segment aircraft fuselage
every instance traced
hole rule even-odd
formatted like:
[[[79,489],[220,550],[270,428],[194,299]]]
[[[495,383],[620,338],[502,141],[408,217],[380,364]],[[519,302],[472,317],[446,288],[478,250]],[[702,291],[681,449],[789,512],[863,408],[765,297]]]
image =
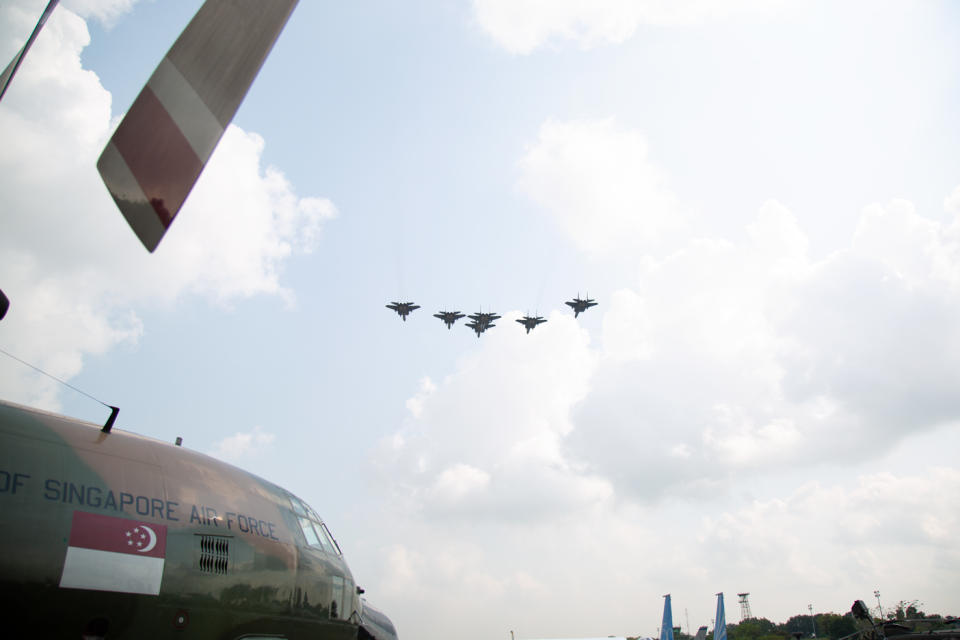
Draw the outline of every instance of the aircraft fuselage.
[[[103,433],[99,426],[0,401],[0,598],[10,613],[4,626],[50,637],[79,637],[83,634],[113,638],[228,638],[255,636],[396,640],[396,632],[387,618],[361,601],[355,581],[331,533],[313,510],[290,492],[233,466],[187,449],[121,431]]]

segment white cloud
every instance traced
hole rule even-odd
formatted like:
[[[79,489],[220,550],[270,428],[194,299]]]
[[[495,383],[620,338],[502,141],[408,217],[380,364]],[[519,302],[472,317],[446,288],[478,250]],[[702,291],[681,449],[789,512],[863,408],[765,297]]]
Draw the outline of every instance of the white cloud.
[[[1,328],[6,342],[21,357],[67,380],[81,370],[85,356],[104,353],[119,344],[136,342],[143,330],[138,310],[168,304],[189,293],[223,303],[260,294],[278,295],[291,302],[293,294],[280,284],[283,264],[295,253],[312,250],[323,222],[337,215],[329,200],[298,197],[279,169],[261,166],[263,139],[231,125],[166,238],[152,256],[142,248],[116,208],[95,171],[96,161],[111,132],[110,96],[93,73],[80,67],[80,53],[90,40],[85,22],[65,6],[59,7],[36,42],[0,106],[0,188],[4,195],[3,231],[0,235],[0,286],[12,303]],[[11,399],[56,409],[56,388],[21,367],[0,362],[0,376]],[[19,41],[19,25],[12,23],[0,27],[0,42]],[[112,10],[123,3],[87,3],[89,12]],[[21,3],[3,8],[4,15],[14,16],[33,4]]]
[[[950,214],[954,215],[955,217],[960,216],[960,185],[944,200],[944,210]]]
[[[216,443],[210,454],[225,461],[234,462],[259,454],[272,446],[275,440],[275,434],[265,431],[259,426],[255,426],[251,432],[238,432],[231,436],[225,438]]]
[[[610,496],[607,484],[594,478],[570,473],[559,447],[563,437],[570,429],[570,409],[585,396],[594,365],[586,334],[569,314],[554,313],[535,333],[493,331],[484,335],[483,348],[459,361],[457,371],[436,385],[430,383],[407,404],[415,409],[401,431],[381,442],[380,462],[397,494],[410,508],[440,518],[537,519]],[[503,324],[511,323],[522,314],[513,311],[504,315]]]
[[[950,386],[960,371],[960,216],[947,224],[922,216],[906,201],[865,207],[849,248],[815,261],[808,255],[808,240],[795,216],[782,203],[764,202],[737,241],[693,234],[703,224],[666,189],[667,175],[648,160],[643,135],[609,121],[545,122],[538,141],[522,159],[520,186],[554,218],[575,246],[603,263],[636,270],[632,285],[614,291],[602,309],[602,349],[588,395],[573,408],[574,428],[559,441],[564,459],[610,481],[618,495],[648,500],[670,495],[711,495],[735,473],[754,473],[867,451],[873,456],[911,434],[960,418],[960,402]]]
[[[540,128],[538,140],[527,148],[520,164],[520,189],[553,216],[560,226],[580,249],[594,256],[648,249],[685,227],[685,217],[663,174],[649,159],[646,141],[639,131],[621,128],[611,119],[606,120],[561,122],[549,119]]]
[[[947,533],[959,524],[954,497],[960,487],[960,473],[954,468],[934,467],[907,473],[876,473],[834,483],[810,482],[775,499],[747,501],[735,507],[720,499],[691,507],[676,503],[649,508],[627,508],[608,502],[542,523],[474,520],[454,523],[422,518],[421,514],[394,519],[393,544],[385,553],[387,570],[377,591],[390,601],[392,614],[404,633],[420,637],[432,629],[453,629],[465,619],[476,620],[478,637],[510,627],[523,637],[594,637],[602,634],[651,635],[659,618],[663,590],[674,593],[674,612],[688,608],[692,624],[712,618],[713,592],[751,590],[755,614],[782,621],[798,612],[774,597],[785,585],[822,611],[838,611],[878,587],[892,597],[919,598],[935,611],[947,611],[960,587],[960,556]],[[583,617],[583,610],[605,610],[603,622]]]
[[[960,370],[960,251],[957,220],[947,225],[918,215],[911,204],[898,200],[886,206],[872,205],[864,210],[852,247],[822,261],[782,299],[782,306],[772,315],[781,334],[792,343],[781,359],[787,370],[783,389],[795,401],[821,396],[830,397],[838,406],[857,415],[872,431],[897,436],[919,429],[925,429],[958,417],[960,406],[950,382]]]
[[[960,405],[951,383],[960,372],[960,243],[956,243],[956,222],[945,224],[918,215],[907,202],[865,207],[851,247],[815,262],[806,255],[806,240],[790,212],[777,203],[766,203],[747,230],[747,243],[694,239],[662,260],[642,259],[636,287],[616,292],[604,312],[603,358],[590,384],[592,391],[574,411],[574,429],[564,443],[568,454],[611,482],[618,493],[651,500],[667,495],[712,495],[735,474],[759,473],[864,455],[875,456],[909,436],[960,419]],[[681,466],[675,462],[677,450],[688,454]]]
[[[729,564],[737,564],[751,580],[751,589],[759,591],[787,583],[796,591],[816,591],[821,601],[843,601],[862,596],[866,585],[888,585],[900,593],[931,593],[931,584],[944,593],[956,593],[960,583],[957,577],[960,555],[942,532],[959,524],[953,497],[960,486],[960,473],[955,469],[935,467],[909,475],[886,473],[858,477],[852,485],[823,487],[817,484],[806,485],[784,499],[756,502],[748,507],[705,519],[697,548],[702,552],[714,550],[714,557],[703,556],[708,572],[718,578]]]
[[[109,27],[122,15],[129,11],[138,0],[63,0],[62,4],[80,16],[86,18],[95,18]]]
[[[641,26],[688,25],[748,13],[772,14],[785,3],[756,0],[728,0],[722,1],[692,0],[474,0],[473,5],[475,19],[481,28],[500,46],[513,54],[528,54],[540,47],[570,41],[583,50],[603,45],[621,43],[632,37]]]
[[[429,377],[424,377],[421,381],[420,390],[416,395],[406,401],[406,406],[414,418],[420,418],[423,413],[423,408],[425,403],[434,392],[438,389]]]
[[[337,216],[337,210],[329,200],[317,198],[298,198],[281,172],[274,167],[261,168],[260,161],[264,145],[262,137],[231,125],[175,222],[154,255],[157,263],[149,272],[154,289],[171,300],[186,290],[224,301],[261,294],[278,294],[292,300],[292,293],[280,285],[280,272],[284,261],[296,252],[310,252],[316,244],[322,223]]]
[[[463,463],[458,463],[442,471],[436,478],[433,485],[428,490],[428,500],[442,504],[452,504],[462,500],[470,494],[484,490],[490,483],[490,474],[482,470]]]

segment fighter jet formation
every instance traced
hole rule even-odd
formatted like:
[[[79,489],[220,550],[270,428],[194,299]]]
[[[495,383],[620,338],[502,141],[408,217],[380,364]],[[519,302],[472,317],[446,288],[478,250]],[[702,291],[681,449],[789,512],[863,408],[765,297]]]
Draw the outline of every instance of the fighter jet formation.
[[[502,317],[494,312],[477,312],[467,316],[459,311],[451,311],[441,310],[432,316],[439,319],[450,329],[457,320],[465,317],[470,320],[464,325],[475,332],[478,338],[487,330],[496,326],[493,322]],[[421,307],[413,302],[399,302],[395,301],[385,306],[396,312],[405,322],[409,313]],[[599,304],[594,300],[589,298],[581,299],[579,295],[572,300],[564,302],[575,311],[575,317],[589,308]],[[544,317],[527,315],[515,321],[524,326],[527,334],[541,324],[548,322]]]

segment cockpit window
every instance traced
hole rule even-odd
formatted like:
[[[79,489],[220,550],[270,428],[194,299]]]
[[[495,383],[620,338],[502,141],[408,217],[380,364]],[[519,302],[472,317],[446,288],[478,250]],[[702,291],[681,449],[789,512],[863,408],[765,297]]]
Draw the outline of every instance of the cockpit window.
[[[336,554],[343,555],[336,541],[331,534],[327,528],[325,524],[321,523],[321,527],[322,533],[325,538],[327,543]]]
[[[334,554],[342,555],[339,547],[327,528],[313,509],[309,505],[290,494],[291,507],[297,516],[297,520],[308,546]]]
[[[308,545],[313,547],[322,548],[322,544],[320,540],[317,536],[313,527],[312,523],[308,518],[300,517],[298,519],[303,533]]]
[[[290,500],[294,511],[300,516],[307,516],[308,513],[304,504],[300,500],[293,496],[290,496]]]

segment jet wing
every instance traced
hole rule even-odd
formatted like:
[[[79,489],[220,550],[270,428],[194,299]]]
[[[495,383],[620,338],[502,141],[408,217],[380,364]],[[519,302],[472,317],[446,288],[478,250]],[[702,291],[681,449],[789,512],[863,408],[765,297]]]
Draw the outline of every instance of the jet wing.
[[[206,0],[171,48],[134,102],[101,155],[97,167],[104,182],[124,217],[148,251],[154,251],[180,209],[242,101],[298,0]]]

